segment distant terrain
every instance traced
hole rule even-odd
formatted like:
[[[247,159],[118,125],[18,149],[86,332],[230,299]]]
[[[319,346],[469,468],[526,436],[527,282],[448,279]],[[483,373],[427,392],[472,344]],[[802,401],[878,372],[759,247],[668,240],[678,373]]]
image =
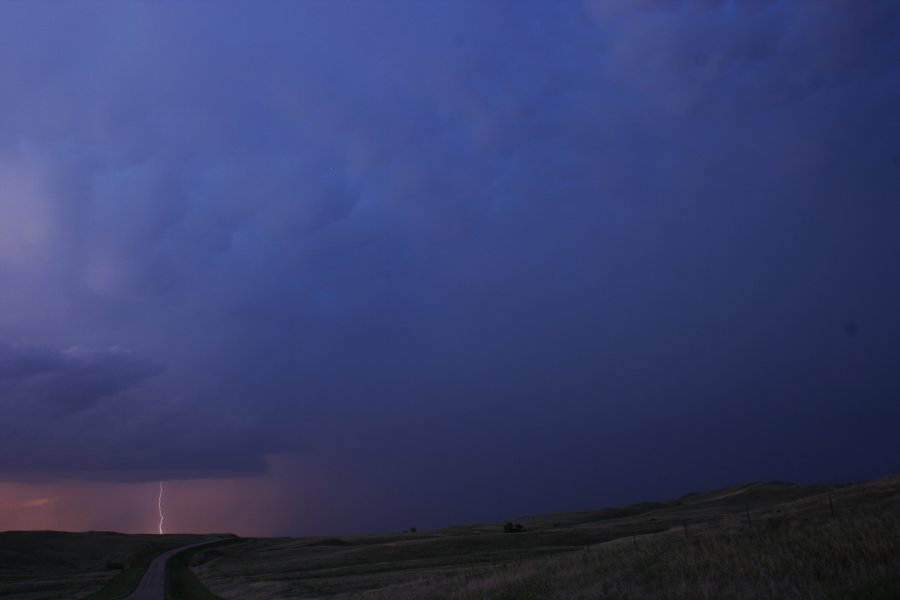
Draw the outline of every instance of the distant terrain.
[[[873,481],[847,485],[799,485],[783,482],[756,483],[685,495],[677,499],[612,508],[516,517],[493,523],[453,527],[435,531],[361,536],[245,539],[195,552],[182,558],[205,586],[221,599],[282,600],[334,597],[340,599],[536,599],[540,598],[681,599],[787,599],[808,598],[876,600],[900,599],[900,474]],[[199,540],[202,536],[129,536],[111,533],[8,532],[0,535],[0,599],[85,598],[142,556]]]

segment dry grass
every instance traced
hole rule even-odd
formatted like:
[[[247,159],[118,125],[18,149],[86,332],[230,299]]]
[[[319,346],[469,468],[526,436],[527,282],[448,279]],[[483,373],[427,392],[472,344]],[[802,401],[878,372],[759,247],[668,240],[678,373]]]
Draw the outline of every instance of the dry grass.
[[[844,525],[826,524],[816,529],[773,532],[701,534],[689,539],[675,532],[654,536],[637,544],[609,544],[593,549],[558,557],[505,565],[487,572],[460,573],[444,579],[423,579],[368,592],[341,594],[339,598],[394,599],[538,599],[716,599],[852,599],[900,598],[900,550],[897,543],[900,525],[896,518],[857,519],[853,531]]]
[[[283,600],[329,596],[344,600],[417,599],[618,599],[861,599],[883,600],[900,598],[900,477],[849,486],[798,486],[780,483],[756,484],[685,496],[674,501],[598,511],[585,511],[516,519],[531,531],[523,534],[501,534],[502,523],[449,529],[433,533],[322,539],[248,540],[204,557],[195,570],[208,587],[224,598],[253,600],[272,599]],[[746,512],[749,506],[751,523],[748,527]]]
[[[41,600],[82,598],[99,590],[141,554],[159,551],[187,544],[199,538],[192,536],[127,535],[105,532],[70,533],[44,532],[0,532],[0,597],[18,600]]]

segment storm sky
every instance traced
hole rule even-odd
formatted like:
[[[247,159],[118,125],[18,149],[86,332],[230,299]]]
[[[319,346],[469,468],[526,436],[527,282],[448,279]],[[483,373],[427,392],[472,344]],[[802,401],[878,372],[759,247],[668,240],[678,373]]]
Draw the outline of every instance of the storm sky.
[[[294,2],[5,2],[0,12],[0,527],[154,531],[157,481],[167,481],[172,528],[272,535],[424,528],[652,499],[751,480],[851,481],[900,470],[900,5],[894,0],[637,0],[529,1],[310,0]]]

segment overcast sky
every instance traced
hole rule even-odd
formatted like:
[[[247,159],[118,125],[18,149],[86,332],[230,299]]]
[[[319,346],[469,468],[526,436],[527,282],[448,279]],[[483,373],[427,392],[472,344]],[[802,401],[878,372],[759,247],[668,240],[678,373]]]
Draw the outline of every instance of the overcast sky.
[[[900,5],[894,0],[636,0],[528,1],[310,0],[294,2],[8,2],[0,5],[0,486],[0,526],[154,531],[157,481],[167,480],[174,529],[272,534],[421,528],[650,499],[751,480],[850,481],[900,470]]]

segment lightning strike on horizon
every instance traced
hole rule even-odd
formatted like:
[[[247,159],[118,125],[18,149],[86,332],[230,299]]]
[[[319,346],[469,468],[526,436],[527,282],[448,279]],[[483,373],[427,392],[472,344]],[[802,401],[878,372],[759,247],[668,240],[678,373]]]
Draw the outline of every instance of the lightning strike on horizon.
[[[163,487],[163,483],[161,480],[159,483],[158,510],[160,519],[159,524],[159,534],[162,535],[163,533],[163,528],[164,516],[162,507]]]

